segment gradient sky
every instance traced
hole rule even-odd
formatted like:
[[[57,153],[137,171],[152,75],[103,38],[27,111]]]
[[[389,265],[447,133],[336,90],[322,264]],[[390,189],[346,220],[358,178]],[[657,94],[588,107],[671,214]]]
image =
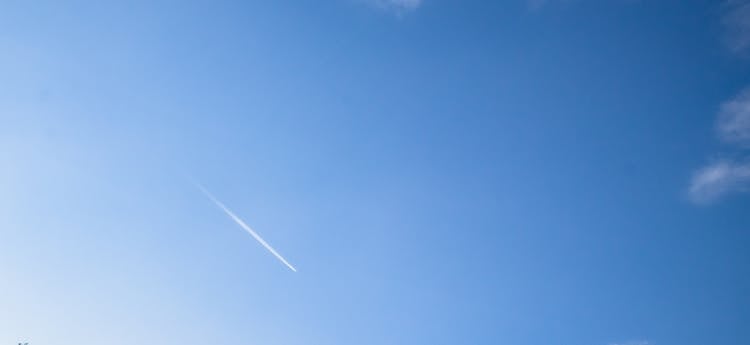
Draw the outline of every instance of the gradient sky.
[[[523,0],[491,1],[401,0],[261,1],[5,1],[0,7],[0,344],[275,344],[740,345],[750,342],[750,90],[750,19],[749,1]],[[293,273],[229,218],[190,181],[194,179],[252,227],[299,271]]]

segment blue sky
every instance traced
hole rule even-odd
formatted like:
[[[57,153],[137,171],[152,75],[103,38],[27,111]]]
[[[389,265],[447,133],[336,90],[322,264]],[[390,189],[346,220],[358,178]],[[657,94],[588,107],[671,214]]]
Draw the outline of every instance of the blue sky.
[[[0,343],[61,344],[204,344],[303,344],[738,345],[750,343],[750,90],[750,6],[746,0],[712,1],[547,0],[537,1],[346,0],[279,2],[221,1],[3,1],[0,13],[0,287]],[[293,273],[205,196],[190,179],[196,180],[256,231],[298,270]]]

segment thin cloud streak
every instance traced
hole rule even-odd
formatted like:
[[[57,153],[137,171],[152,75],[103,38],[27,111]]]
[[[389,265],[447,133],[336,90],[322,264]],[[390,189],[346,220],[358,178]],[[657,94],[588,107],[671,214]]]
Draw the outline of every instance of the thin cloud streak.
[[[273,255],[290,269],[295,272],[297,272],[296,268],[294,267],[285,259],[272,247],[263,239],[249,226],[241,219],[237,216],[221,202],[214,197],[208,190],[201,185],[194,182],[197,187],[213,202],[229,216],[236,223],[245,230]]]

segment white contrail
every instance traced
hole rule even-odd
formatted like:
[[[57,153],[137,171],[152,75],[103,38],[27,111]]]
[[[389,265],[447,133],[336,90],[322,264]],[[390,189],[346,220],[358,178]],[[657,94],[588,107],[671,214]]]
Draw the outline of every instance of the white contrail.
[[[298,271],[286,260],[273,248],[264,240],[250,227],[223,204],[219,201],[206,189],[202,185],[195,183],[196,186],[212,201],[220,208],[233,220],[241,227],[245,230],[252,236],[264,247],[283,263],[290,269],[295,272]]]

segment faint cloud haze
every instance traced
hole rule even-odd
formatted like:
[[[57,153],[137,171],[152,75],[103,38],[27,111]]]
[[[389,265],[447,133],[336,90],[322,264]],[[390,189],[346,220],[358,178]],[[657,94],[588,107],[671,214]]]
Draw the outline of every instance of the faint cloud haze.
[[[420,7],[423,1],[421,0],[370,0],[371,3],[380,8],[384,9],[391,10],[401,13],[415,10]]]
[[[527,0],[528,7],[535,10],[540,8],[546,4],[547,0]]]
[[[720,138],[726,142],[746,147],[750,147],[750,88],[747,88],[734,98],[722,104],[718,118],[717,128],[719,133]]]
[[[735,53],[746,53],[750,45],[750,0],[728,0],[724,3],[725,9],[722,21],[727,31],[727,43],[731,51]]]

